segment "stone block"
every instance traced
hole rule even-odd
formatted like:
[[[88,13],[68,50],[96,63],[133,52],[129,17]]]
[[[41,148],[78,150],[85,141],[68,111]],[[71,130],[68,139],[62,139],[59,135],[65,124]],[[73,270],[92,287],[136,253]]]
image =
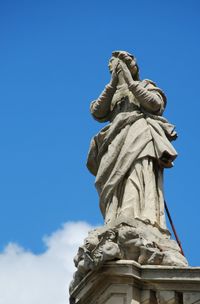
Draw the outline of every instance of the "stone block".
[[[200,304],[200,268],[196,267],[187,267],[187,268],[160,266],[142,266],[134,261],[121,260],[114,262],[109,262],[101,267],[98,271],[92,271],[86,275],[78,285],[71,292],[70,304],[74,304]]]

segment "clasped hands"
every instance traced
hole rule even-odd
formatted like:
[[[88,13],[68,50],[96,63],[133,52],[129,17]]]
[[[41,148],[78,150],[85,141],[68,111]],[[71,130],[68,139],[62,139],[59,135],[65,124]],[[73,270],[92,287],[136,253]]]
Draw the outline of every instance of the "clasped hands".
[[[116,87],[118,83],[119,75],[122,71],[124,79],[129,87],[133,82],[133,79],[130,71],[125,62],[122,61],[124,60],[119,59],[118,62],[114,68],[112,72],[112,74],[110,84],[113,88],[117,88]]]

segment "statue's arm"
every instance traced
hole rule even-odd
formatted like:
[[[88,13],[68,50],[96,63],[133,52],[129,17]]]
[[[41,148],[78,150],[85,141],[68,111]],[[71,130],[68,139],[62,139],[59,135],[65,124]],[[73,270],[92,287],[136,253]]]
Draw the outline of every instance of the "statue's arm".
[[[110,107],[111,101],[116,90],[117,89],[110,84],[108,84],[103,91],[97,100],[93,101],[90,106],[90,109],[91,113],[95,119],[101,122],[107,121],[109,118],[110,111]]]
[[[166,98],[163,92],[158,88],[156,86],[153,82],[149,80],[139,81],[134,81],[130,72],[126,64],[122,61],[121,60],[120,64],[124,77],[125,80],[128,85],[129,89],[133,94],[136,98],[142,107],[147,111],[158,115],[162,115],[163,112],[166,104]]]
[[[163,92],[154,84],[150,81],[146,80],[142,82],[134,81],[133,79],[129,85],[129,89],[134,95],[137,99],[142,107],[147,111],[153,113],[159,114],[160,116],[163,112],[166,104],[166,98]]]

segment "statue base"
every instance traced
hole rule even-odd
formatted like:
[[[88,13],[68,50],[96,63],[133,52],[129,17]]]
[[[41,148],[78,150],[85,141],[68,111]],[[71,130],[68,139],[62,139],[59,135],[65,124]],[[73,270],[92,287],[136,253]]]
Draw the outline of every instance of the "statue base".
[[[200,304],[200,268],[194,267],[185,267],[142,265],[134,261],[126,260],[117,260],[119,261],[105,263],[99,270],[90,271],[72,291],[71,289],[70,304]]]
[[[77,271],[74,274],[73,279],[70,285],[70,292],[75,288],[90,271],[95,271],[100,270],[106,262],[120,260],[134,261],[141,265],[150,265],[182,267],[187,267],[188,265],[186,258],[181,253],[177,242],[171,239],[169,231],[140,220],[132,219],[128,220],[122,218],[115,222],[113,226],[108,226],[108,225],[97,228],[89,232],[88,237],[84,240],[84,244],[78,248],[78,252],[74,259],[75,266],[77,267]]]

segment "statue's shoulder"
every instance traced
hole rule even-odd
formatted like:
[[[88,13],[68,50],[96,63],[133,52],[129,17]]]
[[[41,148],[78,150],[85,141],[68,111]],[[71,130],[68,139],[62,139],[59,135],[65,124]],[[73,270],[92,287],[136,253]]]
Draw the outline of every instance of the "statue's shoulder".
[[[148,91],[152,91],[155,92],[160,95],[163,100],[164,104],[164,108],[166,106],[167,100],[166,96],[162,89],[161,89],[157,86],[155,82],[149,79],[145,79],[140,82],[144,84],[143,85]]]
[[[156,83],[153,81],[149,79],[145,79],[140,82],[144,85],[144,87],[150,86],[153,87],[157,87]]]

